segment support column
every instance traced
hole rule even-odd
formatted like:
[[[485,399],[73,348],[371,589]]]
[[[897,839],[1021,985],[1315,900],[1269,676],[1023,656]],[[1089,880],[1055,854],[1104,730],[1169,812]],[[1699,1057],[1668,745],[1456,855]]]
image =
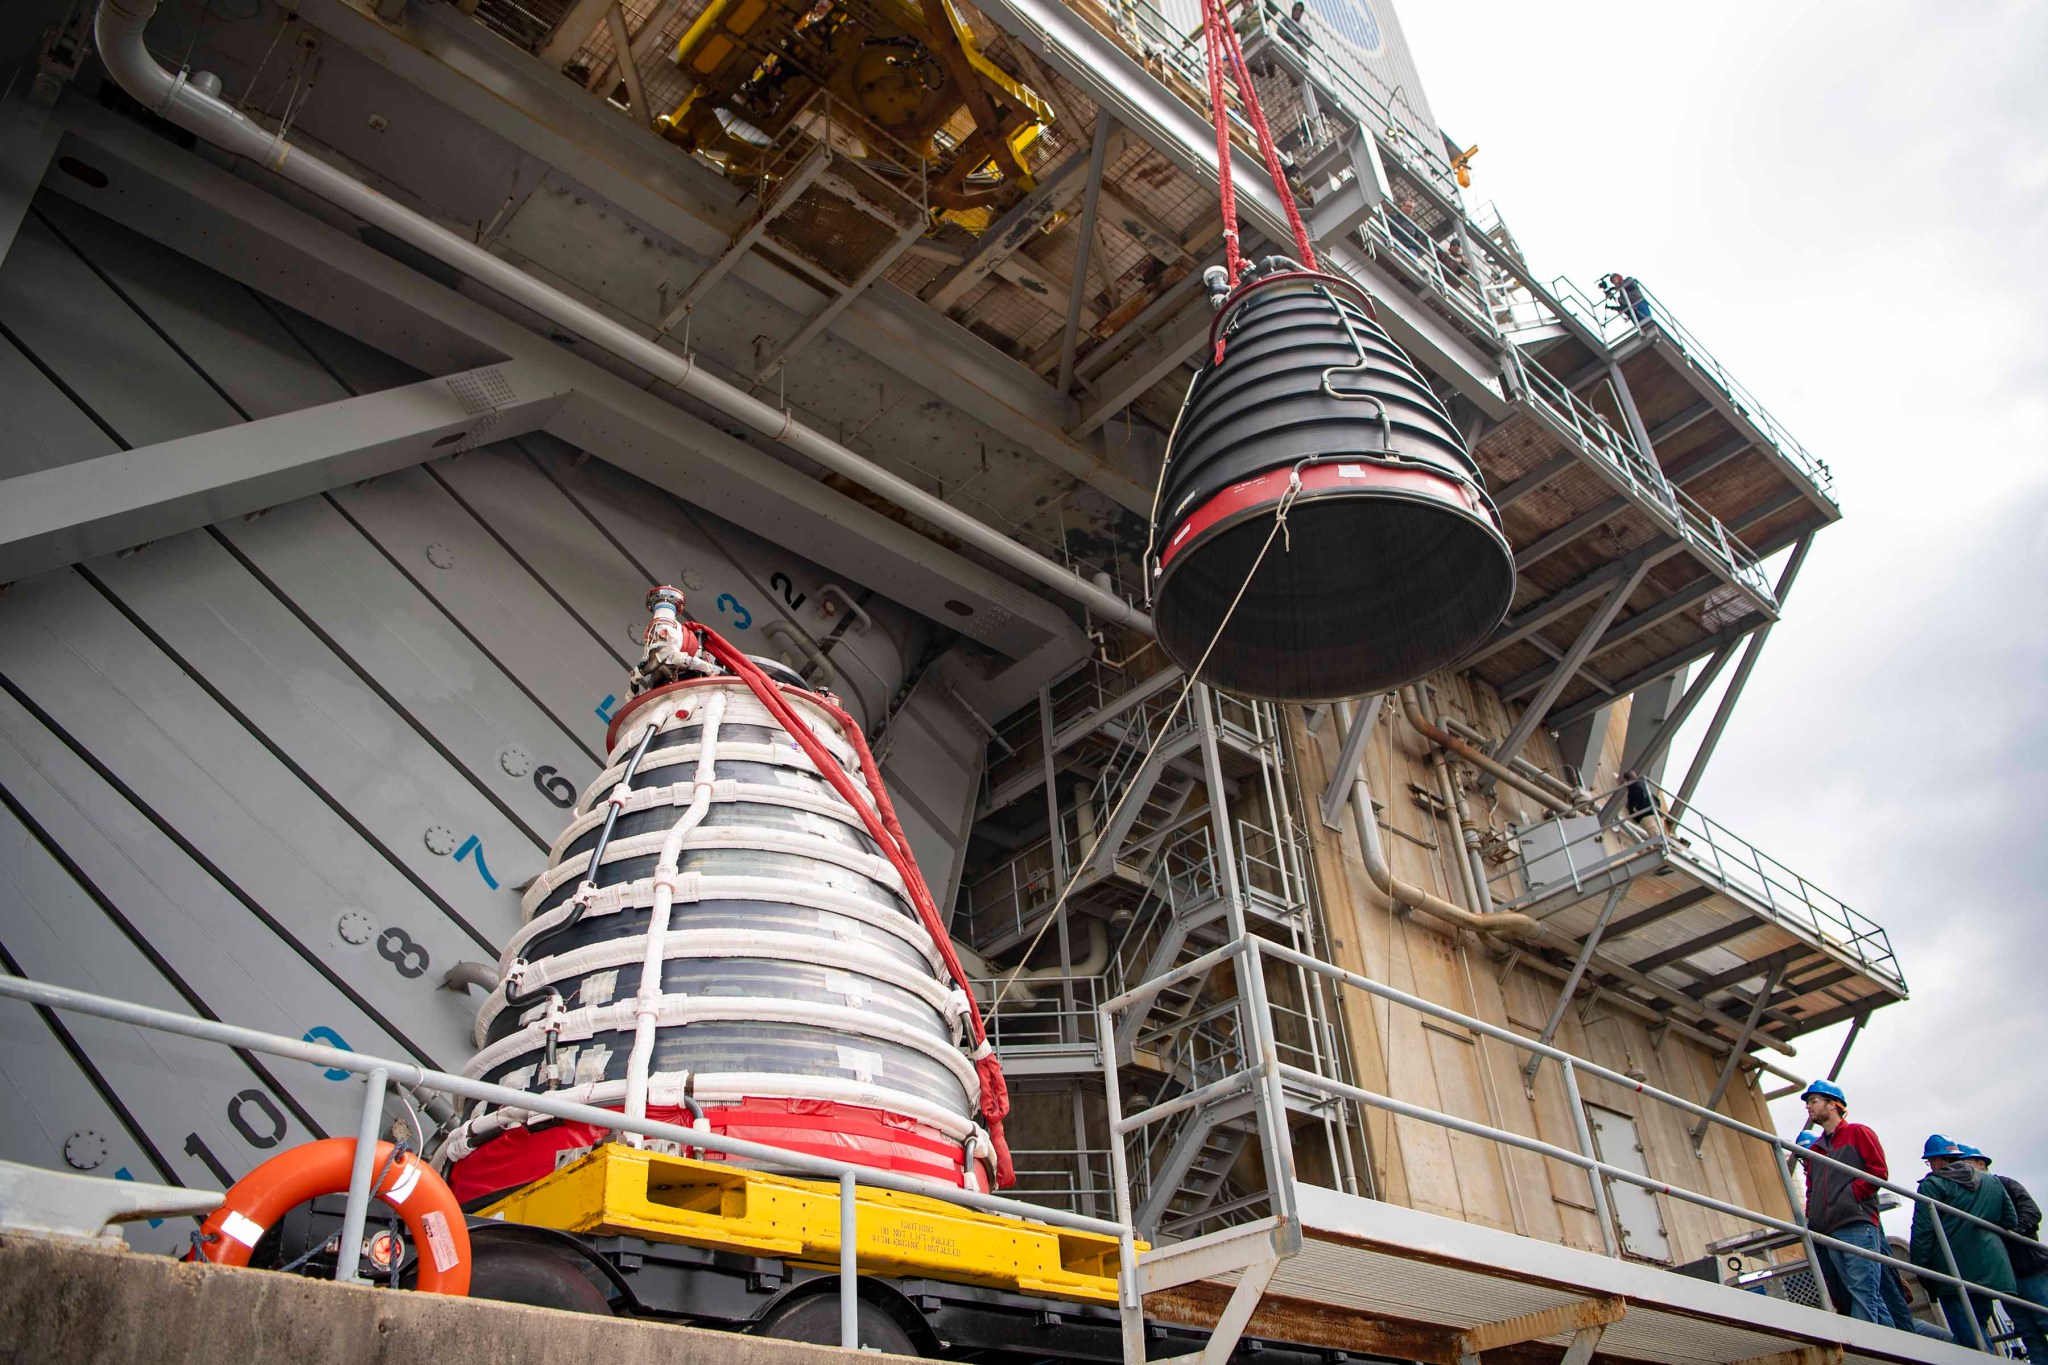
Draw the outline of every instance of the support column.
[[[0,101],[0,261],[4,261],[51,161],[62,131],[49,111],[28,101],[18,93]]]
[[[1517,722],[1492,755],[1499,763],[1506,764],[1515,758],[1554,703],[1590,657],[1594,648],[1632,594],[1648,574],[1650,566],[1646,561],[1633,566],[1614,586],[1553,670],[1527,704]]]
[[[1735,1075],[1776,989],[1786,970],[1787,962],[1781,958],[1773,963],[1764,976],[1763,985],[1754,998],[1743,1028],[1730,1050],[1721,1072],[1705,1106],[1709,1110],[1716,1108],[1726,1092]],[[1702,1117],[1692,1131],[1691,1137],[1696,1155],[1700,1153],[1710,1121]]]

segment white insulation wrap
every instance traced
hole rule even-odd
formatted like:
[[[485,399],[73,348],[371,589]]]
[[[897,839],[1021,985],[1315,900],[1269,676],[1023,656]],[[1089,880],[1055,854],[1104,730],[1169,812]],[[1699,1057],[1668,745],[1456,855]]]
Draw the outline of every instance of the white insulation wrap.
[[[709,1105],[755,1099],[850,1101],[910,1117],[954,1138],[973,1134],[977,1077],[962,1047],[965,1003],[905,895],[901,879],[846,803],[742,681],[719,677],[664,690],[635,710],[522,904],[526,921],[500,964],[506,983],[480,1009],[469,1075],[518,1089],[610,1097],[631,1112],[683,1091]],[[789,699],[865,793],[855,752],[829,713],[792,692]],[[452,1153],[472,1151],[517,1118],[500,1114],[465,1124]],[[589,866],[612,805],[619,811],[597,867]]]

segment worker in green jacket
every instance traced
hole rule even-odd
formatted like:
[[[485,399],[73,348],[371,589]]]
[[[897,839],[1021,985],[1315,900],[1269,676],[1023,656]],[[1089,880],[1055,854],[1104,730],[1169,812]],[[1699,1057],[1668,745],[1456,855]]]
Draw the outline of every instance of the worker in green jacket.
[[[1966,1310],[1962,1293],[1952,1285],[1929,1280],[1959,1346],[1975,1342],[1968,1315],[1973,1310],[1986,1343],[1992,1334],[1988,1321],[1996,1301],[1991,1294],[2015,1295],[2016,1282],[2003,1236],[1945,1211],[1938,1215],[1960,1278],[1993,1293],[1970,1292]],[[2007,1229],[2018,1229],[2018,1215],[2005,1185],[1970,1166],[1960,1145],[1937,1133],[1928,1138],[1922,1153],[1930,1169],[1917,1188],[1922,1196]],[[1931,1203],[1916,1203],[1909,1254],[1914,1265],[1945,1274],[1950,1272],[1934,1227],[1935,1211]]]

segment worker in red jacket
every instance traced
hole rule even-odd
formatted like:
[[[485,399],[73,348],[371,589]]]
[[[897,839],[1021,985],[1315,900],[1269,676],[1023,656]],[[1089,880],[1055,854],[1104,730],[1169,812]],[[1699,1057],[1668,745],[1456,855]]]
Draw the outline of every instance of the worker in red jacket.
[[[1890,1254],[1878,1219],[1876,1185],[1829,1165],[1810,1161],[1807,1176],[1806,1218],[1811,1231],[1877,1254]],[[1882,1146],[1871,1128],[1846,1121],[1846,1093],[1836,1084],[1823,1080],[1811,1083],[1803,1094],[1810,1125],[1820,1129],[1809,1150],[1861,1171],[1878,1180],[1888,1179],[1888,1167]],[[1911,1331],[1911,1322],[1893,1322],[1883,1295],[1884,1263],[1834,1246],[1822,1245],[1819,1250],[1848,1294],[1847,1310],[1854,1318]]]

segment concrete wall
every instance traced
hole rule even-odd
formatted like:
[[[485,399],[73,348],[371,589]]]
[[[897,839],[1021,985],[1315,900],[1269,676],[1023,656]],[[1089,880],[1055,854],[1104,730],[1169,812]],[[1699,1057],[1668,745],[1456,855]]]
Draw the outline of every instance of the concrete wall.
[[[11,1236],[0,1238],[0,1365],[166,1365],[170,1362],[319,1362],[323,1365],[560,1365],[564,1362],[601,1361],[614,1365],[827,1365],[849,1359],[838,1348],[773,1341],[638,1320],[591,1316],[470,1299],[356,1287],[260,1271],[182,1262],[65,1242]],[[862,1361],[903,1361],[906,1357],[863,1352]]]

